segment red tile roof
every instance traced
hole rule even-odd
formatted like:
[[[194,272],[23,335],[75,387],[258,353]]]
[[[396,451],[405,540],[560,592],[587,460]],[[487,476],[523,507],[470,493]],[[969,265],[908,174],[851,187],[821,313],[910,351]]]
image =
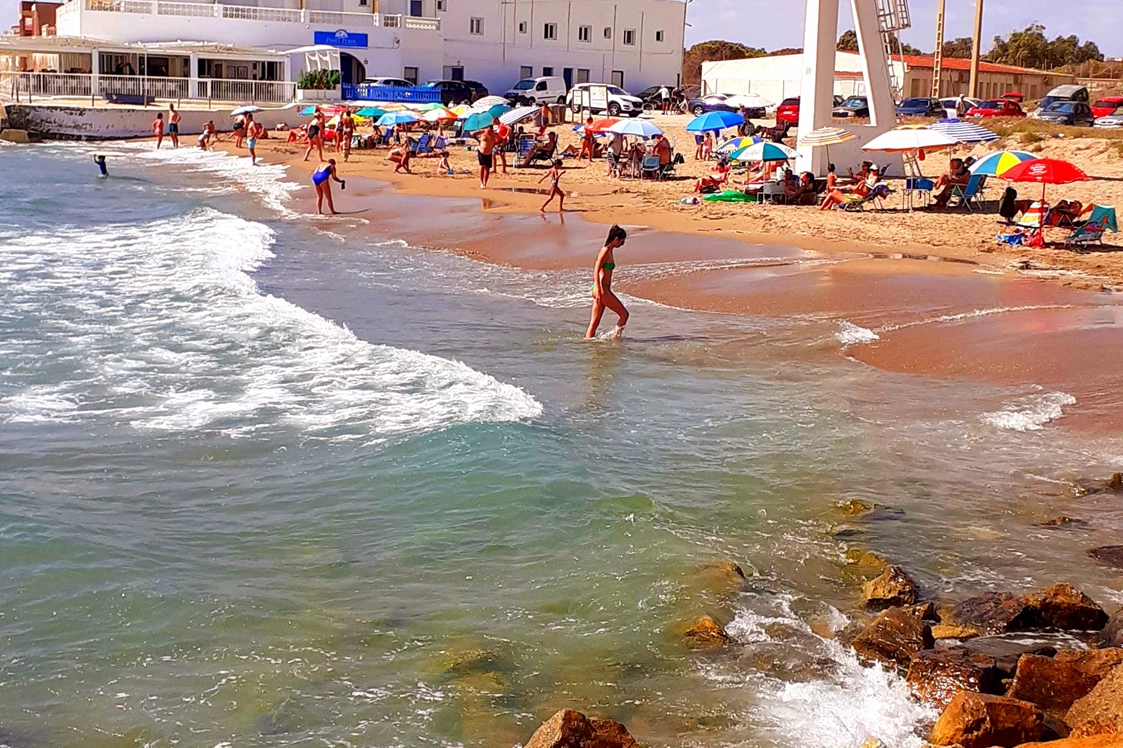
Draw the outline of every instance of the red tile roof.
[[[1052,73],[1033,69],[992,63],[980,60],[980,72],[1012,74],[1016,75],[1025,74],[1052,75]],[[913,68],[934,68],[934,57],[930,55],[919,56],[913,55],[904,55],[903,59],[906,65]],[[944,57],[942,61],[942,69],[969,71],[971,63],[970,59]],[[902,59],[895,55],[894,59]]]

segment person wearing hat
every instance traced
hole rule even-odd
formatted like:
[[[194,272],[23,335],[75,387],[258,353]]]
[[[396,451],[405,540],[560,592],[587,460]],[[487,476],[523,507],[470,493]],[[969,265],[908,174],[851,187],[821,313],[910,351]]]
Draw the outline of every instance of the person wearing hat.
[[[820,208],[822,210],[830,210],[849,202],[853,202],[864,199],[876,188],[880,180],[879,167],[875,164],[868,164],[868,175],[864,180],[857,183],[848,193],[840,189],[835,189],[826,196]],[[863,169],[867,166],[864,162]]]

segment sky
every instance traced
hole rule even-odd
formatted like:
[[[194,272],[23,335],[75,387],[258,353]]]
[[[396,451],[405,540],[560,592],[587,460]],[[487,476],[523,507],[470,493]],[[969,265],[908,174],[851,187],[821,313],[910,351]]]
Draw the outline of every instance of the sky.
[[[1084,41],[1090,39],[1098,44],[1101,52],[1110,57],[1123,57],[1123,14],[1120,0],[1081,0],[1074,2],[1047,0],[984,0],[983,38],[984,50],[988,48],[993,37],[1037,23],[1044,25],[1049,38],[1074,34]],[[771,49],[803,46],[803,16],[806,3],[796,0],[692,0],[688,7],[686,45],[714,39],[740,42],[752,47]],[[913,27],[901,34],[901,39],[927,52],[934,48],[937,0],[908,0]],[[972,36],[974,19],[975,0],[946,0],[945,39]],[[843,0],[839,32],[851,27],[850,3]]]

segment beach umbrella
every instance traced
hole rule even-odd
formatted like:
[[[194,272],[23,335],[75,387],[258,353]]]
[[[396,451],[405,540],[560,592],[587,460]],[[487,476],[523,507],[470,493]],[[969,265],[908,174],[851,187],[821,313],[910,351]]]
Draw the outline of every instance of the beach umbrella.
[[[442,107],[438,109],[431,109],[423,113],[422,120],[432,123],[432,122],[451,121],[457,119],[457,115],[449,110]]]
[[[1042,158],[1023,162],[1011,168],[1002,174],[1001,178],[1008,181],[1018,183],[1040,183],[1042,187],[1042,201],[1044,204],[1046,186],[1050,184],[1060,185],[1089,180],[1088,176],[1080,169],[1071,163],[1057,159]]]
[[[502,105],[510,108],[510,102],[504,97],[494,95],[490,95],[481,98],[472,104],[472,108],[477,111],[486,110],[495,105]]]
[[[783,144],[763,141],[738,150],[731,154],[731,159],[746,162],[782,161],[794,159],[797,154],[795,150]]]
[[[236,116],[248,113],[252,113],[260,111],[261,107],[254,105],[248,105],[236,108],[230,112],[231,116]]]
[[[766,109],[774,106],[774,103],[759,95],[759,94],[750,93],[748,94],[739,94],[727,98],[724,103],[733,107],[739,107],[743,106],[749,109],[759,108],[760,109]]]
[[[715,131],[738,126],[744,123],[744,119],[741,115],[734,112],[722,111],[711,111],[698,116],[686,125],[687,132],[700,132]]]
[[[314,114],[316,110],[316,106],[307,106],[299,112],[300,116],[310,116]]]
[[[749,136],[741,136],[732,138],[726,141],[717,148],[716,152],[720,154],[729,154],[757,143],[764,142],[764,140],[760,138]]]
[[[595,119],[588,127],[588,129],[595,133],[603,133],[616,124],[621,121],[620,118],[610,117]]]
[[[422,104],[415,107],[417,111],[426,112],[435,110],[446,109],[445,105],[439,102],[432,102],[430,103]]]
[[[380,127],[395,126],[417,122],[418,118],[416,114],[409,112],[402,111],[400,112],[388,112],[380,117],[377,122]]]
[[[495,121],[495,117],[488,113],[473,113],[467,117],[464,121],[462,129],[465,133],[480,131],[490,127]]]
[[[941,120],[928,126],[931,129],[945,134],[960,143],[980,143],[991,142],[1000,138],[996,133],[976,123],[966,122],[954,118]]]
[[[663,131],[649,121],[640,119],[630,119],[626,120],[622,120],[607,128],[605,132],[648,138],[658,135],[662,135]]]
[[[531,118],[538,112],[538,107],[534,106],[522,106],[501,114],[499,117],[499,122],[505,125],[512,126]]]
[[[1010,169],[1024,162],[1035,160],[1039,157],[1025,151],[1005,150],[984,155],[970,167],[970,173],[975,174],[998,177],[1002,176]]]
[[[799,137],[797,145],[811,147],[826,147],[843,143],[853,139],[857,137],[851,132],[840,127],[828,126],[819,128]]]
[[[862,151],[874,151],[900,153],[948,148],[956,145],[957,141],[941,132],[921,127],[923,128],[897,128],[881,134],[862,147]]]
[[[467,104],[460,104],[449,109],[458,115],[458,116],[465,115],[471,112],[471,106]]]
[[[378,118],[382,116],[386,113],[386,110],[375,107],[365,107],[355,112],[356,116],[367,118]]]

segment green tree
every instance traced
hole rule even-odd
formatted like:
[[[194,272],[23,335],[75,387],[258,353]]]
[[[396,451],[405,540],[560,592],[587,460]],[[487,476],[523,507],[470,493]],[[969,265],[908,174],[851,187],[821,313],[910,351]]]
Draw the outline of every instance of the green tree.
[[[839,38],[836,45],[837,51],[859,52],[858,36],[854,30],[846,30]],[[923,54],[919,49],[907,43],[900,43],[900,47],[898,47],[899,40],[896,35],[892,35],[891,43],[893,53],[897,54],[898,50],[905,55],[919,55]]]
[[[683,61],[683,79],[684,85],[699,85],[701,80],[701,66],[704,61],[730,60],[760,57],[767,55],[763,48],[753,48],[740,43],[717,40],[712,40],[697,44],[689,48],[685,53]]]
[[[1067,65],[1077,65],[1091,61],[1102,61],[1104,58],[1097,45],[1089,40],[1083,43],[1074,35],[1063,37],[1058,36],[1050,42],[1045,34],[1045,27],[1039,24],[1033,24],[1020,31],[1011,32],[1007,37],[996,36],[991,51],[985,56],[987,60],[998,63],[1041,69],[1052,69]]]
[[[973,37],[961,37],[949,41],[945,41],[943,45],[943,56],[951,58],[970,58],[972,55]]]

